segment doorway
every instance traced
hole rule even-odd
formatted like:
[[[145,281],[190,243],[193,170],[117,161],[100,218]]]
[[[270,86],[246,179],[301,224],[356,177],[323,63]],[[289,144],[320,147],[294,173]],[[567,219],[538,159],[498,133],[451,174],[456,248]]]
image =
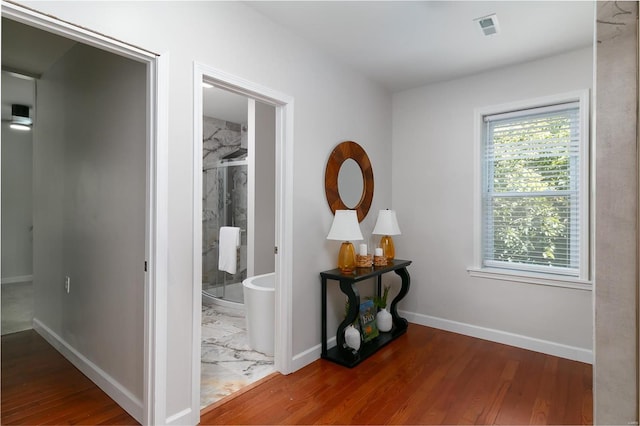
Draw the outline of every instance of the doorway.
[[[194,253],[202,252],[203,230],[203,201],[201,196],[203,189],[203,95],[202,82],[205,81],[220,89],[245,97],[249,102],[260,103],[272,107],[275,111],[275,244],[268,252],[275,254],[275,315],[274,338],[274,364],[277,371],[287,375],[291,370],[291,337],[292,333],[291,314],[292,235],[292,201],[284,195],[292,193],[292,165],[293,101],[291,97],[199,63],[194,63],[194,210]],[[202,257],[194,255],[194,296],[193,301],[194,323],[193,350],[194,358],[192,376],[194,388],[193,394],[200,396],[201,376],[201,342],[203,271]],[[257,263],[255,256],[255,248],[248,247],[248,271],[251,276]],[[198,407],[199,401],[194,399],[191,407]],[[269,239],[260,239],[269,243]],[[249,232],[250,240],[253,233]]]
[[[201,408],[205,408],[220,399],[274,372],[274,286],[251,286],[256,276],[266,275],[263,283],[272,284],[275,268],[275,107],[203,81],[202,200],[202,309]]]
[[[34,104],[35,92],[35,80],[29,76],[3,70],[2,75],[2,153],[2,191],[2,221],[1,241],[2,253],[1,270],[2,274],[1,309],[2,322],[0,327],[2,335],[9,334],[31,329],[33,317],[32,232],[32,154],[33,148],[31,126],[17,123],[21,118],[14,119],[13,115],[14,109]],[[3,21],[3,34],[8,34],[7,23]]]
[[[68,113],[64,119],[68,131],[60,140],[86,140],[92,137],[96,144],[80,143],[67,149],[65,163],[57,162],[65,148],[42,144],[39,149],[49,150],[56,155],[43,162],[35,162],[34,173],[44,183],[48,177],[53,185],[76,185],[71,193],[79,200],[91,200],[85,204],[61,200],[56,216],[46,209],[34,210],[41,225],[47,220],[56,221],[57,238],[75,227],[75,235],[91,236],[91,232],[103,233],[93,248],[105,248],[105,253],[87,250],[88,244],[80,239],[60,243],[56,249],[33,254],[65,272],[44,274],[43,287],[55,293],[55,298],[43,299],[40,303],[48,312],[40,311],[47,321],[34,321],[35,328],[53,346],[140,422],[152,424],[165,417],[160,408],[152,405],[161,383],[155,379],[158,371],[164,371],[165,366],[156,360],[155,345],[165,331],[156,329],[154,315],[165,316],[164,307],[158,304],[158,293],[162,294],[165,284],[162,269],[164,262],[155,262],[162,257],[166,248],[156,242],[166,240],[162,225],[166,209],[162,204],[166,196],[165,181],[157,178],[167,171],[163,153],[167,142],[159,127],[157,117],[165,102],[157,85],[167,65],[156,55],[12,3],[2,3],[2,17],[27,29],[60,39],[72,45],[67,65],[86,62],[87,55],[100,60],[99,64],[94,62],[93,76],[103,76],[116,69],[126,72],[117,65],[111,70],[108,64],[118,63],[137,69],[133,93],[141,94],[136,103],[134,144],[110,144],[97,133],[100,126],[90,128],[89,123],[103,124],[102,130],[113,127],[108,112],[103,110],[88,120],[81,114]],[[111,352],[99,349],[106,341],[122,347],[111,339],[116,333],[105,333],[99,326],[94,330],[92,325],[109,323],[120,314],[121,304],[115,309],[104,300],[122,301],[122,295],[113,297],[121,282],[112,276],[107,285],[94,277],[106,265],[120,264],[112,244],[118,244],[118,225],[101,221],[101,217],[117,220],[121,224],[135,215],[135,263],[117,271],[139,283],[136,295],[125,301],[137,318],[139,326],[133,328],[136,335],[135,342],[122,352],[122,360],[112,354],[107,360],[103,355]],[[81,101],[83,93],[90,94],[91,87],[81,73],[73,78],[65,78],[38,91],[39,100],[45,103],[38,108],[48,109],[45,90],[57,90],[64,86],[72,89],[72,99]],[[114,191],[114,177],[119,173],[131,178],[132,184],[119,194],[132,197],[131,202],[109,198],[120,191]],[[129,365],[131,359],[135,359],[137,373],[127,380],[120,370],[103,367],[114,362],[118,365]],[[60,115],[39,113],[36,126],[61,125]],[[135,211],[112,215],[107,211],[112,204],[130,207]],[[60,97],[49,103],[70,110]],[[39,132],[49,141],[61,135],[46,134],[41,126]],[[67,257],[72,263],[54,262],[54,257]],[[87,300],[93,301],[91,307],[100,306],[99,310],[84,308]],[[78,308],[69,310],[54,307],[71,304]],[[17,39],[3,37],[3,69],[5,65],[4,41]],[[50,235],[46,233],[41,241],[51,242]],[[135,148],[136,154],[129,156],[128,148]],[[38,271],[34,271],[34,285],[38,279]],[[83,208],[92,210],[92,214],[84,214]],[[34,55],[38,48],[25,50]],[[54,254],[51,258],[46,258],[46,252]],[[46,225],[34,230],[42,232]],[[85,321],[76,321],[79,314]]]

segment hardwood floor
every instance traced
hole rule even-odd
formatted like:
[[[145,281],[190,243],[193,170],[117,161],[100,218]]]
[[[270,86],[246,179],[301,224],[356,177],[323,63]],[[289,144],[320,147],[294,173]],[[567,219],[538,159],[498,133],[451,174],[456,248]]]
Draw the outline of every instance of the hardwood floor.
[[[324,360],[319,360],[289,376],[275,375],[204,410],[200,424],[503,424],[592,424],[592,369],[590,365],[421,326],[410,324],[407,333],[353,369],[348,369]],[[1,423],[5,425],[30,424],[138,424],[132,418],[33,331],[2,336]]]
[[[138,425],[136,421],[34,331],[30,330],[2,336],[1,342],[1,393],[0,418],[2,425],[70,424],[97,425],[101,424],[116,425]]]
[[[347,369],[322,359],[288,376],[275,375],[256,387],[222,401],[201,417],[201,424],[493,424],[592,424],[592,369],[590,365],[421,326],[411,324],[407,333],[353,369]]]

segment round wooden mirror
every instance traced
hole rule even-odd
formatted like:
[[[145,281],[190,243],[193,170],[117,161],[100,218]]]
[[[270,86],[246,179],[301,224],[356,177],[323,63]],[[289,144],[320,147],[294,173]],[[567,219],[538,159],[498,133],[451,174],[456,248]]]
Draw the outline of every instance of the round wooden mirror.
[[[354,141],[345,141],[336,146],[328,160],[325,172],[325,192],[330,209],[335,214],[335,210],[356,210],[357,216],[360,222],[365,218],[372,204],[374,188],[374,181],[371,163],[364,149]],[[348,194],[352,188],[362,189],[358,202],[354,204],[352,194],[348,195],[349,200],[343,200],[341,193]],[[350,169],[352,162],[346,160],[353,160],[359,167],[359,176],[354,176],[353,172],[348,170],[341,172],[343,165]],[[345,181],[349,179],[354,180],[353,182]]]

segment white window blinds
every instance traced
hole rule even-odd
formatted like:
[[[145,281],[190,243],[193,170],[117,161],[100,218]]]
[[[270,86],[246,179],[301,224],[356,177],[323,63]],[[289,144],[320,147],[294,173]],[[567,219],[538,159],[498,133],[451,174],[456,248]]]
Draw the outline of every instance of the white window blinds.
[[[483,163],[483,189],[482,200],[483,216],[482,245],[484,267],[497,267],[578,276],[580,272],[581,240],[581,203],[586,195],[581,193],[581,146],[579,101],[494,115],[485,116],[485,137]]]

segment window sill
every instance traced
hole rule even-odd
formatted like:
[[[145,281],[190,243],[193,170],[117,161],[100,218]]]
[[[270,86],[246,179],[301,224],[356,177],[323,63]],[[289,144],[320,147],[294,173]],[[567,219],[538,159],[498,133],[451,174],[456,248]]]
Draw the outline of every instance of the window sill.
[[[530,273],[519,271],[511,271],[495,268],[481,268],[471,267],[467,269],[470,276],[480,278],[511,281],[539,285],[569,288],[587,291],[592,291],[592,281],[584,280],[574,277],[567,277],[555,275]]]

